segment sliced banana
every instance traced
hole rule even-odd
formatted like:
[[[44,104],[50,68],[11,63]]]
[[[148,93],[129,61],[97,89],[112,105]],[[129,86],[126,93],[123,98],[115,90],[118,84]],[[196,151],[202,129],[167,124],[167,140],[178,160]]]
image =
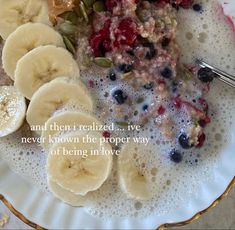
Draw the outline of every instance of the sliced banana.
[[[79,125],[81,125],[85,126],[94,124],[95,125],[101,125],[101,124],[94,116],[90,115],[87,113],[79,111],[64,111],[51,117],[45,124],[45,128],[42,132],[41,136],[41,140],[43,140],[42,144],[41,142],[43,148],[44,148],[48,153],[50,145],[54,142],[54,137],[56,137],[61,134],[65,131],[75,131],[77,128],[79,131]],[[65,130],[60,130],[63,129]]]
[[[39,88],[33,96],[31,101],[28,107],[26,118],[30,126],[39,127],[40,125],[43,130],[45,123],[57,110],[61,110],[67,107],[70,111],[72,108],[76,108],[80,110],[85,110],[91,112],[93,108],[93,102],[91,97],[89,94],[88,90],[81,81],[65,77],[61,77],[53,80]]]
[[[62,142],[55,143],[51,148],[47,160],[47,171],[49,178],[50,178],[63,188],[68,190],[76,194],[81,195],[86,195],[88,192],[97,190],[105,182],[109,175],[111,171],[112,165],[112,155],[110,154],[102,154],[102,150],[108,151],[111,153],[112,147],[107,143],[100,144],[100,139],[103,136],[97,132],[90,134],[92,133],[83,132],[79,131],[79,132],[72,133],[62,136]],[[90,142],[85,141],[86,138],[90,138],[94,140]],[[98,153],[94,152],[98,150]]]
[[[65,76],[70,77],[79,78],[80,74],[79,72],[79,68],[76,62],[71,55],[66,49],[50,45],[46,46],[43,46],[36,48],[28,53],[18,61],[15,73],[15,86],[26,98],[31,99],[32,96],[37,89],[44,84],[58,77]]]
[[[48,187],[50,191],[51,191],[54,196],[66,203],[72,206],[83,206],[86,204],[87,204],[89,198],[89,194],[84,195],[86,196],[77,195],[63,188],[55,182],[48,178]]]
[[[121,152],[118,158],[118,170],[120,186],[124,193],[125,193],[131,198],[138,200],[147,200],[151,198],[151,194],[149,184],[150,186],[150,183],[142,171],[137,165],[135,161],[135,155],[141,148],[140,144],[138,144],[131,142],[132,143],[125,144],[122,148]]]
[[[50,45],[50,44],[61,47],[65,47],[62,36],[52,28],[50,26],[39,23],[27,23],[17,28],[7,39],[3,48],[2,55],[2,59],[3,67],[6,73],[14,80],[14,75],[16,67],[18,60],[22,58],[26,53],[39,46],[46,45]],[[18,2],[16,1],[14,0],[14,2]]]
[[[50,25],[51,24],[49,19],[48,12],[48,5],[46,0],[0,0],[0,35],[4,40],[18,27],[23,24],[30,22],[38,22]]]
[[[12,86],[1,86],[0,89],[0,137],[6,136],[14,132],[19,129],[23,122],[25,117],[26,109],[26,105],[25,98]]]

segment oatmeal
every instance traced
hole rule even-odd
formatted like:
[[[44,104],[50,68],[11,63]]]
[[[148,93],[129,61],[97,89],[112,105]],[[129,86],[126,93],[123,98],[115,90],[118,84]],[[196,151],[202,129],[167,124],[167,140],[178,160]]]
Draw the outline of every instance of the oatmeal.
[[[154,95],[150,103],[143,105],[142,112],[135,116],[135,122],[142,125],[152,121],[154,122],[156,128],[161,130],[162,134],[168,139],[178,138],[179,145],[184,148],[190,148],[194,146],[202,147],[205,137],[203,129],[210,121],[208,114],[208,107],[205,97],[209,89],[209,84],[213,79],[213,74],[204,69],[198,69],[193,66],[179,66],[180,52],[176,41],[177,25],[177,11],[179,7],[188,8],[192,7],[193,1],[105,1],[107,10],[93,14],[93,31],[90,36],[89,41],[92,53],[96,57],[103,56],[113,61],[114,67],[109,70],[108,77],[113,81],[120,80],[127,83],[137,91],[148,90]],[[128,109],[136,111],[136,102],[132,100],[121,90],[117,89],[112,95],[114,102],[112,108],[115,119],[123,120],[126,122],[133,122],[133,116]],[[179,113],[183,113],[187,115],[186,124],[181,127],[176,128],[175,115],[172,111],[172,106]]]

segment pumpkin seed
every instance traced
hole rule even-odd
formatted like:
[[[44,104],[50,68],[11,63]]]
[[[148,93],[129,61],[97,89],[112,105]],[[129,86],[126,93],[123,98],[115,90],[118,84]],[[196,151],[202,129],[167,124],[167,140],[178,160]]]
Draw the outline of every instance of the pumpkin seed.
[[[101,12],[105,10],[105,6],[103,1],[96,1],[93,5],[93,10],[96,12]]]
[[[67,12],[62,15],[62,16],[66,21],[70,21],[72,24],[77,25],[78,21],[78,15],[73,11],[69,11],[71,12]]]
[[[109,59],[104,57],[97,57],[94,59],[94,63],[99,66],[101,67],[108,68],[112,67],[113,63],[112,64],[112,60]]]
[[[85,6],[83,2],[81,1],[80,0],[79,7],[80,8],[83,18],[84,16],[85,21],[88,22],[89,21]]]
[[[143,97],[139,97],[136,101],[137,104],[142,104],[140,103],[144,102],[144,98]]]
[[[121,77],[122,80],[126,80],[127,81],[131,79],[132,78],[132,74],[134,73],[130,72],[126,72],[128,73],[124,73]]]
[[[115,121],[116,125],[123,127],[128,127],[129,124],[126,122],[116,122]]]
[[[59,27],[62,33],[68,35],[73,35],[75,34],[77,30],[77,26],[73,25],[70,21],[64,21],[66,22],[61,23]]]
[[[93,7],[92,6],[95,2],[95,0],[83,0],[83,2],[85,5],[85,6],[89,8],[89,7]]]
[[[67,36],[63,36],[63,39],[67,49],[74,55],[76,54],[76,50],[74,45],[73,44]]]
[[[186,66],[182,66],[182,75],[184,76],[182,76],[187,82],[187,80],[191,80],[193,76],[192,72],[190,72],[188,68]]]

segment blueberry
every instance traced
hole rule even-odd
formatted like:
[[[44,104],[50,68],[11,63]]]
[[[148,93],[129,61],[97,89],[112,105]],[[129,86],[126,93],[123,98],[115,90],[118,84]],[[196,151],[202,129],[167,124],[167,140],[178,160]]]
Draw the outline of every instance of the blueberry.
[[[176,163],[180,163],[181,162],[183,158],[181,153],[178,151],[174,149],[170,152],[170,158],[172,161]]]
[[[200,4],[194,4],[193,6],[193,10],[198,12],[201,11],[202,7]]]
[[[134,50],[130,49],[131,50],[127,50],[126,53],[127,53],[131,56],[135,56]]]
[[[215,74],[210,70],[212,69],[205,67],[207,68],[200,68],[197,74],[199,79],[200,80],[205,83],[207,83],[213,81],[213,80],[215,76]]]
[[[178,83],[175,81],[173,81],[172,84],[172,92],[175,93],[177,92],[178,88]]]
[[[161,44],[163,48],[167,47],[170,43],[171,42],[170,38],[164,37],[162,40]]]
[[[172,3],[172,7],[176,9],[178,12],[179,8],[179,5],[175,3]]]
[[[142,107],[143,111],[147,112],[148,111],[148,107],[150,106],[147,105],[145,105]]]
[[[190,144],[190,141],[188,136],[184,133],[182,133],[179,137],[178,139],[179,143],[180,144],[182,148],[187,149],[189,149],[193,147],[194,146]]]
[[[115,81],[116,79],[116,75],[114,71],[112,70],[111,70],[108,75],[108,77],[111,81]]]
[[[143,44],[143,46],[149,49],[146,54],[145,57],[145,59],[150,60],[156,56],[156,52],[157,53],[153,43],[149,42],[147,42]]]
[[[154,84],[155,83],[151,82],[143,86],[145,89],[149,90],[153,88]]]
[[[171,78],[173,73],[171,68],[170,67],[166,67],[160,71],[160,73],[162,76],[163,77],[169,79],[167,78]]]
[[[131,64],[123,64],[119,65],[119,70],[124,73],[127,73],[133,70],[133,65]]]
[[[124,104],[127,98],[127,97],[122,90],[115,90],[113,94],[112,93],[113,98],[117,101],[118,104]]]

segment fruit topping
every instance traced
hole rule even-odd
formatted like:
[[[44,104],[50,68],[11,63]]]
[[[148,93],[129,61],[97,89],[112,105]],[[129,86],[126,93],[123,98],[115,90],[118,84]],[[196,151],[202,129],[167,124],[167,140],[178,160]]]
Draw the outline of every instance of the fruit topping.
[[[146,54],[145,57],[145,59],[150,60],[156,56],[156,52],[157,53],[153,43],[149,42],[145,43],[144,42],[143,46],[149,49]]]
[[[116,74],[114,70],[111,70],[108,75],[108,77],[111,81],[115,81],[116,79]]]
[[[180,163],[181,162],[183,158],[181,153],[178,151],[174,149],[170,152],[170,158],[172,161],[176,163]]]
[[[190,140],[188,136],[184,133],[183,133],[179,136],[178,140],[180,145],[183,149],[189,149],[193,147],[193,146],[190,142]]]
[[[133,70],[133,65],[127,64],[123,64],[119,65],[119,70],[124,73],[127,73]]]
[[[119,89],[117,90],[115,90],[112,96],[113,96],[113,97],[119,105],[124,104],[127,98],[127,97],[123,91]]]
[[[168,79],[169,78],[171,78],[173,73],[172,74],[172,69],[171,68],[167,66],[168,67],[164,67],[160,72],[161,76]]]
[[[106,52],[111,50],[111,46],[110,33],[109,29],[111,24],[111,20],[109,18],[104,24],[103,28],[98,31],[99,32],[94,32],[91,36],[89,42],[93,53],[95,57],[103,56]]]
[[[138,34],[137,33],[137,25],[133,20],[132,18],[128,17],[123,19],[122,19],[118,26],[118,28],[114,30],[115,41],[114,44],[115,47],[118,48],[122,45],[125,45],[132,46],[136,40]]]
[[[143,87],[148,90],[152,89],[154,85],[154,83],[152,82],[149,83],[144,85]]]
[[[202,133],[198,138],[198,143],[196,147],[200,148],[201,147],[202,147],[206,139],[206,137],[205,133]]]
[[[199,79],[200,80],[205,83],[207,83],[213,81],[213,80],[215,76],[215,74],[210,70],[212,69],[205,67],[207,68],[200,68],[197,74]]]
[[[200,4],[196,3],[194,4],[193,5],[193,10],[198,12],[202,10],[202,6]]]
[[[149,107],[146,103],[142,108],[144,112],[147,112]]]
[[[163,115],[164,114],[166,110],[164,106],[163,108],[162,104],[158,109],[158,113],[159,115]]]

